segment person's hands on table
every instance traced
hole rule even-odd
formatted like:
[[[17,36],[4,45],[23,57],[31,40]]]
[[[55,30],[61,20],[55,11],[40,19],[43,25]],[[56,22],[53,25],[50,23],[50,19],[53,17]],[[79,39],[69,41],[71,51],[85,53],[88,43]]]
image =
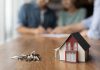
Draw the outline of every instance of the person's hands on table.
[[[48,28],[46,31],[48,33],[50,33],[54,30],[52,28]]]
[[[34,34],[42,34],[46,32],[46,30],[42,27],[41,26],[39,27],[38,28],[33,30]]]
[[[52,34],[60,34],[65,33],[64,27],[58,27],[54,29],[51,33]]]

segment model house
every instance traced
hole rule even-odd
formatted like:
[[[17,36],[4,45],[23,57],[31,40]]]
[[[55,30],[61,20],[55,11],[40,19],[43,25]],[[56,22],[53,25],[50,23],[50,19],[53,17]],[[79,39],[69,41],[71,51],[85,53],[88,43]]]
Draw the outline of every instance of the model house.
[[[80,34],[81,33],[72,33],[63,44],[62,46],[56,49],[55,50],[55,55],[56,59],[65,61],[70,62],[86,62],[89,56],[89,50],[90,46],[86,41]]]

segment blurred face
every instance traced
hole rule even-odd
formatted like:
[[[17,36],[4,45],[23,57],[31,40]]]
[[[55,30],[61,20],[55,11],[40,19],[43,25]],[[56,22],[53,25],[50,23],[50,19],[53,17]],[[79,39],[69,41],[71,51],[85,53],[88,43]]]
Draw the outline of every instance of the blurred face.
[[[72,0],[62,0],[62,6],[63,4],[64,8],[69,9],[72,7],[73,7]]]
[[[46,4],[50,1],[48,0],[37,0],[37,3],[40,7],[44,7],[46,5],[48,5]]]

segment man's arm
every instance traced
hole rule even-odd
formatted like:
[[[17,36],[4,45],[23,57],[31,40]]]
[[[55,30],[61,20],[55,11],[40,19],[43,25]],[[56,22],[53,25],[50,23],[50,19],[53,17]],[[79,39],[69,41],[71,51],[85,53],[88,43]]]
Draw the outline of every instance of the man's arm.
[[[87,34],[89,38],[96,39],[100,39],[100,0],[95,0],[94,11],[93,16],[93,20],[89,30]]]
[[[41,27],[35,28],[29,28],[22,26],[21,26],[17,28],[17,31],[22,34],[38,34],[45,33],[45,29]]]
[[[17,31],[22,34],[34,34],[33,29],[24,27],[25,26],[21,26],[17,28]]]

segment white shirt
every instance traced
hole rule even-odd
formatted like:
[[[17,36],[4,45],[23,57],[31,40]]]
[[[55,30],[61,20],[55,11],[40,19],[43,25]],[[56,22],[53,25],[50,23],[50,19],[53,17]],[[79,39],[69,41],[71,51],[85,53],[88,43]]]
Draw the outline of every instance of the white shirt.
[[[87,34],[89,38],[95,39],[97,39],[95,40],[100,39],[100,0],[95,0],[94,7],[94,11],[93,16],[83,21],[84,26],[87,28],[89,28],[89,30]]]

